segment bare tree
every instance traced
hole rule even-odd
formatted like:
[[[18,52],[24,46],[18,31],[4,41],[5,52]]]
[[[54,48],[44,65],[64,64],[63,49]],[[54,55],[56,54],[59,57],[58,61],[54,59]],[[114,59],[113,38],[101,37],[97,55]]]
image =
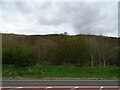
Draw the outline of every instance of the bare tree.
[[[92,69],[93,68],[95,64],[95,57],[97,53],[97,47],[96,36],[91,36],[93,37],[87,38],[86,39],[89,45],[89,50],[91,58],[91,62],[90,60],[91,64]]]

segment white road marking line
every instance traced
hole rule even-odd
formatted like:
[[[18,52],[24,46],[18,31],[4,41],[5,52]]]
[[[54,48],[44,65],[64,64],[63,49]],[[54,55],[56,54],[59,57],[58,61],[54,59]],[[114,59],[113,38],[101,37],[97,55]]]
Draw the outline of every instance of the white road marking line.
[[[105,87],[102,86],[98,89],[101,90]]]
[[[45,87],[48,88],[53,88],[51,87]]]
[[[22,87],[15,87],[18,88],[24,88]]]
[[[104,88],[102,85],[100,88]]]
[[[76,86],[76,87],[73,88],[80,88]]]

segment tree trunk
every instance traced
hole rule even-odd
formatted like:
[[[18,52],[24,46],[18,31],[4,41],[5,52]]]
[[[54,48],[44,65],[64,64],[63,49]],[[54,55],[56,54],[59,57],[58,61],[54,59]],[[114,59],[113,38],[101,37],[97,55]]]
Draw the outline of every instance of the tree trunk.
[[[101,60],[99,60],[99,66],[101,69]]]
[[[91,58],[91,66],[93,69],[94,66],[93,55]]]
[[[37,66],[39,66],[40,62],[40,50],[38,53],[38,60],[37,58],[38,62],[37,60]]]
[[[99,54],[99,66],[101,69],[101,56]]]
[[[103,57],[103,62],[105,68],[106,66],[106,62],[104,58]]]

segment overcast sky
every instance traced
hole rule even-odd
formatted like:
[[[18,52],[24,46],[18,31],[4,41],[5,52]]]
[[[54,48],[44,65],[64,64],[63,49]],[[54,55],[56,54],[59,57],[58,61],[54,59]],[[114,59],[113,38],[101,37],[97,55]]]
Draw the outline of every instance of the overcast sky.
[[[2,7],[0,7],[0,11],[2,11],[2,18],[0,18],[0,31],[3,33],[7,33],[26,34],[57,34],[65,32],[67,32],[70,34],[97,34],[97,35],[101,34],[109,36],[118,36],[118,3],[116,2],[2,2]]]

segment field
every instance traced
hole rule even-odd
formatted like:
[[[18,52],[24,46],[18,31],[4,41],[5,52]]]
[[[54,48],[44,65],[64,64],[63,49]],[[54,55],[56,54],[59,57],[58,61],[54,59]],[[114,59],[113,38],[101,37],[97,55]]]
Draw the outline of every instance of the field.
[[[93,68],[89,67],[85,67],[73,66],[69,65],[65,66],[66,65],[60,66],[54,66],[50,65],[46,66],[39,66],[23,67],[18,67],[11,65],[3,65],[2,71],[2,75],[4,75],[1,77],[5,77],[20,78],[109,78],[107,79],[112,78],[114,79],[115,77],[117,80],[120,68],[116,67],[107,67],[103,68],[102,66],[102,68],[96,67]]]

